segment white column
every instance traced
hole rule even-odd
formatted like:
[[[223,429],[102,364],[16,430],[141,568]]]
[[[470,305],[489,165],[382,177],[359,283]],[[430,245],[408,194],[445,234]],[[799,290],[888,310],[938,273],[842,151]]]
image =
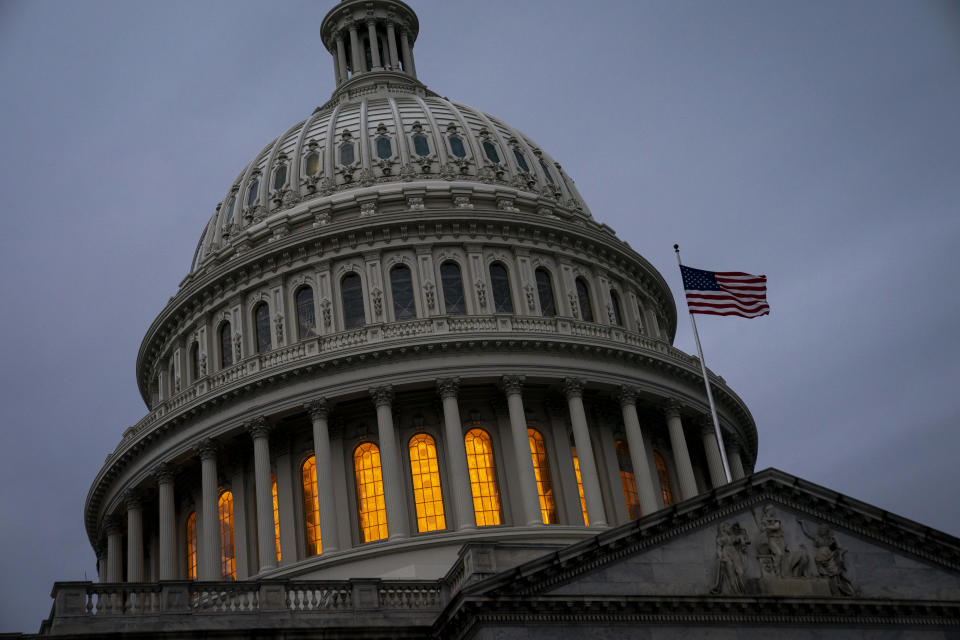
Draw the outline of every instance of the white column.
[[[376,407],[381,465],[389,538],[393,539],[409,537],[408,510],[404,483],[402,477],[399,451],[394,430],[392,411],[393,392],[391,385],[372,389],[370,393]]]
[[[142,502],[139,493],[135,490],[128,490],[124,496],[124,500],[127,512],[127,582],[143,582],[143,533]]]
[[[619,395],[625,432],[630,453],[642,514],[647,515],[657,510],[659,506],[656,496],[656,492],[640,425],[636,409],[636,391],[621,385]]]
[[[199,560],[199,579],[206,581],[217,581],[222,579],[220,533],[218,506],[218,481],[216,456],[217,452],[217,446],[211,439],[205,439],[199,443],[197,449],[201,459],[201,512],[203,536],[203,543]]]
[[[349,27],[349,33],[351,45],[353,75],[364,72],[365,70],[365,62],[362,57],[356,26],[352,23]]]
[[[399,70],[397,44],[394,26],[392,22],[387,22],[386,26],[388,45],[389,66],[395,71]]]
[[[700,423],[701,435],[707,460],[712,487],[716,488],[727,484],[720,452],[713,423],[709,415],[701,418]]]
[[[341,82],[339,61],[335,51],[332,56],[334,71],[335,86],[338,86]]]
[[[329,410],[325,399],[318,399],[304,406],[312,420],[315,462],[322,550],[323,555],[339,549],[337,514],[334,498],[335,490],[332,466],[328,419]]]
[[[472,529],[475,525],[475,519],[468,480],[468,469],[457,396],[459,388],[459,378],[437,379],[437,389],[442,401],[444,420],[444,434],[448,476],[452,490],[452,503],[454,507],[454,525],[459,530]]]
[[[608,527],[605,515],[597,470],[593,450],[582,401],[583,381],[568,377],[564,381],[564,392],[568,402],[568,406],[580,468],[582,484],[587,508],[587,512],[591,527]]]
[[[338,85],[348,79],[349,75],[345,52],[345,48],[342,36],[338,34],[336,37],[336,60],[339,71],[338,74]],[[319,314],[315,317],[319,326],[321,318]]]
[[[517,469],[523,516],[526,525],[539,525],[543,523],[529,441],[528,430],[522,399],[522,387],[524,379],[522,376],[502,376],[501,387],[506,395],[510,421],[510,429]]]
[[[697,488],[679,411],[680,407],[678,402],[672,400],[667,403],[664,413],[666,417],[676,471],[680,487],[681,499],[685,500],[697,495]]]
[[[746,475],[742,461],[741,454],[741,446],[732,437],[728,439],[725,437],[727,457],[733,480],[737,480],[742,478]]]
[[[117,583],[122,582],[122,559],[121,557],[123,545],[123,532],[120,523],[115,517],[112,516],[107,518],[105,525],[105,530],[107,537],[107,561],[106,582]]]
[[[172,580],[177,578],[176,565],[176,531],[175,508],[174,475],[172,467],[164,462],[155,469],[154,475],[158,484],[159,556],[159,580]]]
[[[409,35],[407,29],[401,29],[401,44],[404,69],[405,73],[415,78],[416,74],[415,65],[413,59],[411,44],[409,40]]]
[[[267,423],[265,418],[261,416],[249,421],[245,425],[253,440],[254,456],[254,473],[257,515],[257,530],[259,569],[258,574],[277,567],[275,533],[273,514],[272,488],[269,447],[269,435],[271,428]]]
[[[369,42],[370,41],[372,65],[373,69],[379,69],[383,66],[381,62],[376,31],[376,22],[372,20],[367,21],[368,31]]]

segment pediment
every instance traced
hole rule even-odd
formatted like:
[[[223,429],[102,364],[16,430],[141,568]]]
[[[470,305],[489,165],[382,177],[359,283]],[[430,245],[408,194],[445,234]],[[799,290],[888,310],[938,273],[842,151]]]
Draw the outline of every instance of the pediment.
[[[471,595],[493,596],[646,597],[748,597],[775,596],[792,598],[960,601],[960,540],[778,471],[769,469],[712,492],[611,530],[471,586]]]

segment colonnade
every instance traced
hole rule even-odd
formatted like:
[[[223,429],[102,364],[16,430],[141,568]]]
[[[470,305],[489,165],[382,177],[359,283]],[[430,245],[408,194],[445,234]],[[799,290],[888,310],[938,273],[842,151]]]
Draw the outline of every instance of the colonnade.
[[[376,19],[368,19],[364,24],[358,21],[351,21],[345,31],[338,32],[333,36],[334,46],[332,51],[335,77],[338,85],[355,75],[367,71],[366,48],[362,41],[362,32],[365,28],[370,46],[371,66],[373,71],[386,70],[401,71],[415,78],[416,72],[412,49],[412,35],[407,28],[401,25],[397,28],[394,22],[387,20],[383,22],[386,40],[383,53],[385,59],[381,58],[379,43],[381,34],[378,29],[380,25]],[[349,61],[346,47],[349,41]]]
[[[448,511],[447,530],[468,531],[475,528],[467,455],[463,443],[464,424],[459,405],[460,378],[437,379],[436,390],[441,401],[446,474],[443,486]],[[394,391],[389,384],[368,390],[375,409],[389,540],[401,540],[411,535],[408,499],[393,415]],[[502,376],[499,386],[506,398],[516,478],[511,489],[523,516],[512,525],[535,526],[544,525],[529,441],[528,422],[523,400],[524,376]],[[340,519],[350,515],[337,511],[334,499],[336,491],[327,399],[318,398],[302,406],[311,422],[318,500],[318,512],[324,555],[350,549],[351,543],[340,539]],[[271,473],[270,435],[272,427],[261,415],[242,424],[252,440],[254,467],[258,573],[268,572],[278,566]],[[585,381],[567,377],[562,384],[572,438],[578,457],[583,497],[590,528],[609,527],[583,398]],[[221,580],[220,520],[218,510],[218,443],[206,438],[194,447],[200,460],[201,497],[198,560],[199,580]],[[638,415],[636,390],[621,386],[618,394],[622,423],[642,514],[650,514],[661,507],[656,470],[651,468],[647,444],[649,436]],[[173,468],[164,462],[153,471],[158,493],[158,579],[178,579],[177,534]],[[660,407],[667,425],[679,498],[683,501],[699,493],[678,401],[669,400]],[[144,581],[143,516],[143,494],[132,489],[122,496],[126,515],[126,582]],[[101,581],[119,582],[124,579],[121,562],[124,545],[123,519],[111,515],[105,520],[106,558],[101,570]],[[712,488],[726,484],[718,443],[711,422],[701,420],[700,431]],[[725,447],[734,481],[745,475],[739,445],[731,438]],[[282,545],[286,554],[295,537]]]

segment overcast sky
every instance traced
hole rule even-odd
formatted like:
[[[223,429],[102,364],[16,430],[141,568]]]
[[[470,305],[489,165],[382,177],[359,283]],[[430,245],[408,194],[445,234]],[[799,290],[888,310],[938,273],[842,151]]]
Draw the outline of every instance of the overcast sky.
[[[960,433],[960,298],[956,286],[960,225],[960,14],[955,3],[866,0],[591,2],[410,0],[422,23],[415,52],[419,78],[440,94],[497,115],[526,133],[564,165],[594,213],[663,273],[681,307],[676,346],[695,353],[671,245],[679,242],[687,265],[767,274],[771,316],[754,320],[700,317],[706,362],[738,392],[754,413],[760,436],[758,469],[773,466],[949,533],[960,535],[958,504]],[[332,2],[15,2],[0,0],[0,299],[4,302],[0,325],[0,549],[0,631],[35,631],[50,609],[53,581],[95,579],[95,558],[83,530],[82,505],[91,481],[123,431],[146,413],[133,377],[135,357],[144,332],[185,274],[201,230],[239,171],[264,145],[326,101],[333,87],[332,64],[318,39],[319,24]]]

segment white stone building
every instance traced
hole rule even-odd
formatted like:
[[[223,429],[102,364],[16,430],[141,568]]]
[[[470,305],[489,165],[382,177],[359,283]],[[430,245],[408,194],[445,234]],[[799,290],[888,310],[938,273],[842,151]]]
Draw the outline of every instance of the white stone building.
[[[99,583],[57,583],[53,613],[40,633],[70,637],[518,637],[599,632],[615,637],[673,637],[723,627],[731,637],[834,634],[861,638],[869,627],[903,635],[960,633],[960,541],[774,470],[755,473],[757,428],[744,402],[717,376],[710,377],[723,433],[723,454],[713,430],[698,360],[672,346],[678,309],[661,274],[592,215],[570,178],[547,150],[496,117],[438,96],[417,78],[414,53],[419,21],[400,0],[345,0],[330,10],[320,29],[338,84],[329,101],[271,142],[240,172],[202,232],[188,276],[148,330],[137,358],[138,383],[150,413],[128,430],[93,482],[85,507],[86,529],[98,557]],[[725,477],[722,455],[729,459],[733,482]]]

